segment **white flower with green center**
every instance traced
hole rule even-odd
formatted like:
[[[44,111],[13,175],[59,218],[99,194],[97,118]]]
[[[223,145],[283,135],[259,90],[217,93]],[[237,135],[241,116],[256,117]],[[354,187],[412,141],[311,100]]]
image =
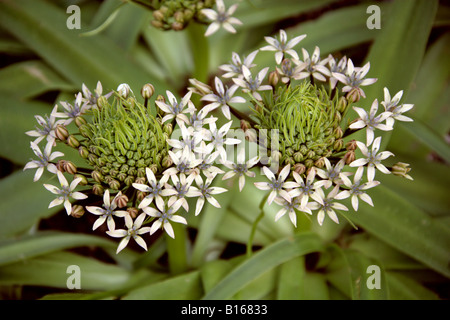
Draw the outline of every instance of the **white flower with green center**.
[[[108,230],[111,231],[115,230],[114,216],[119,217],[124,217],[128,214],[127,211],[116,210],[117,206],[117,199],[123,194],[119,191],[111,202],[109,189],[107,189],[103,196],[103,203],[102,207],[92,206],[86,206],[86,209],[93,214],[94,214],[100,217],[94,222],[92,230],[96,230],[100,226],[106,221],[107,222]]]
[[[364,91],[359,87],[370,85],[376,82],[378,80],[375,78],[370,78],[364,79],[368,72],[370,68],[370,62],[369,62],[361,68],[355,67],[351,59],[348,59],[347,64],[347,69],[345,74],[333,72],[332,76],[341,82],[345,85],[342,89],[343,92],[349,92],[354,89],[356,89],[362,97],[366,98]]]
[[[142,213],[134,221],[129,214],[125,215],[125,225],[128,229],[118,229],[106,232],[109,236],[119,238],[123,238],[119,244],[117,249],[116,254],[125,248],[128,244],[130,239],[133,238],[139,246],[140,246],[147,251],[147,246],[145,241],[140,235],[150,232],[150,227],[141,227],[143,222],[146,217],[146,213]]]
[[[377,129],[385,131],[393,130],[392,124],[386,124],[382,123],[392,115],[391,112],[383,112],[377,115],[378,109],[378,103],[377,99],[375,99],[368,114],[363,108],[353,107],[360,117],[360,119],[353,123],[348,127],[351,129],[361,129],[366,127],[366,144],[367,146],[371,144],[374,138],[374,130]]]
[[[45,118],[39,115],[35,115],[35,119],[36,119],[40,127],[35,127],[37,129],[25,132],[27,135],[33,137],[38,137],[33,141],[38,145],[44,138],[48,141],[56,139],[55,131],[58,124],[61,124],[65,121],[61,120],[56,120],[56,118],[53,114],[57,112],[57,105],[55,105],[49,118],[46,114]]]
[[[164,189],[165,184],[170,176],[163,175],[160,180],[157,180],[154,174],[150,168],[146,168],[146,173],[148,185],[136,183],[131,184],[136,189],[149,194],[139,203],[139,208],[145,207],[151,204],[154,199],[156,203],[163,203],[164,201],[162,197],[172,195],[169,191]]]
[[[376,186],[381,183],[378,181],[374,181],[363,183],[362,178],[364,170],[364,167],[358,167],[353,180],[353,184],[351,181],[346,175],[341,175],[342,180],[345,186],[350,189],[343,191],[334,198],[339,199],[343,199],[351,197],[351,201],[353,209],[357,212],[359,204],[358,199],[360,199],[365,202],[372,206],[373,206],[373,202],[370,196],[365,191]]]
[[[211,184],[216,176],[214,175],[207,176],[205,182],[199,174],[195,178],[196,186],[198,187],[193,187],[191,194],[194,196],[198,197],[196,204],[196,208],[195,213],[196,216],[201,212],[206,200],[212,205],[217,208],[221,208],[220,203],[212,195],[220,194],[229,190],[221,187],[212,187]]]
[[[185,218],[179,215],[174,215],[179,209],[182,205],[182,199],[176,200],[173,197],[168,200],[167,204],[163,202],[164,203],[157,203],[157,209],[150,207],[143,207],[143,212],[152,217],[156,218],[152,225],[150,229],[150,233],[151,235],[161,228],[163,228],[170,237],[175,238],[173,228],[170,222],[188,224]]]
[[[31,148],[35,154],[39,159],[34,161],[34,159],[29,162],[24,166],[23,170],[32,169],[37,169],[34,178],[34,182],[38,181],[42,175],[45,168],[51,173],[56,174],[57,172],[57,168],[55,164],[51,163],[55,158],[65,156],[62,152],[57,151],[52,153],[52,148],[54,143],[54,138],[47,142],[47,143],[43,153],[35,142],[30,142]]]
[[[300,207],[305,209],[310,198],[315,191],[315,190],[320,188],[328,184],[328,180],[321,180],[317,181],[315,180],[316,174],[316,168],[311,168],[308,173],[304,181],[301,175],[294,171],[293,174],[294,179],[297,184],[294,189],[290,192],[291,196],[299,201],[300,201]]]
[[[266,36],[264,38],[269,45],[261,48],[260,50],[265,51],[276,51],[275,56],[276,64],[280,64],[285,56],[285,54],[288,54],[295,59],[299,59],[297,52],[293,48],[302,40],[306,37],[306,35],[302,35],[295,37],[288,41],[287,33],[283,30],[279,30],[279,40],[275,37],[270,37]]]
[[[292,167],[288,163],[281,171],[276,178],[274,174],[268,167],[264,166],[263,171],[266,176],[271,182],[256,182],[254,183],[257,188],[261,190],[269,190],[271,191],[266,202],[270,205],[275,198],[275,197],[279,196],[283,198],[290,203],[291,199],[291,196],[285,189],[295,188],[297,185],[295,182],[289,181],[286,182],[286,180],[289,175]]]
[[[205,36],[209,36],[216,32],[221,26],[226,30],[231,33],[237,33],[233,25],[242,25],[242,22],[238,19],[232,16],[237,8],[239,4],[234,4],[227,9],[224,4],[223,0],[216,0],[216,4],[217,10],[209,9],[202,9],[201,12],[203,14],[209,19],[211,20],[211,24],[208,27],[205,33]]]
[[[248,171],[259,162],[259,157],[254,157],[245,162],[245,148],[241,148],[237,156],[237,162],[229,161],[230,160],[223,161],[223,165],[232,171],[227,172],[222,178],[222,180],[226,180],[231,178],[237,175],[239,178],[239,190],[242,191],[245,185],[245,176],[253,178],[256,176],[255,172]]]
[[[375,176],[375,168],[385,174],[390,174],[390,171],[380,162],[386,159],[390,156],[395,156],[392,152],[388,151],[378,152],[380,148],[381,137],[377,137],[373,142],[371,150],[368,149],[365,144],[358,141],[356,143],[358,147],[361,151],[364,157],[356,160],[349,164],[352,167],[358,167],[367,165],[367,173],[368,181],[372,182]]]
[[[161,122],[163,123],[169,120],[174,119],[176,120],[178,124],[183,123],[189,124],[189,120],[185,113],[189,113],[195,111],[196,109],[192,102],[190,100],[191,94],[192,96],[192,91],[187,92],[178,104],[176,97],[171,92],[167,90],[166,92],[169,102],[169,103],[164,102],[156,100],[155,102],[160,109],[167,114],[162,118]]]
[[[256,77],[253,77],[250,71],[246,66],[242,66],[243,78],[233,78],[232,80],[239,86],[243,88],[242,91],[244,92],[248,92],[252,94],[254,98],[261,101],[262,98],[258,91],[272,90],[272,86],[268,85],[261,85],[269,69],[268,67],[264,68],[258,73]]]
[[[297,67],[301,70],[296,77],[296,79],[302,79],[311,76],[317,80],[325,82],[326,80],[325,76],[330,76],[331,74],[327,67],[325,65],[329,62],[329,57],[323,60],[320,60],[320,48],[316,46],[314,51],[311,57],[310,57],[308,52],[302,47],[303,59],[305,60],[297,62],[295,59],[294,62],[299,66]]]
[[[77,200],[82,200],[87,198],[88,196],[80,192],[75,191],[75,189],[82,179],[78,178],[74,179],[69,185],[67,181],[62,172],[58,171],[56,173],[61,186],[61,188],[48,184],[44,184],[44,187],[52,193],[57,195],[57,198],[52,201],[49,205],[49,208],[54,207],[63,203],[67,213],[69,216],[72,211],[72,205],[70,201],[70,198]]]
[[[348,211],[347,207],[340,203],[336,202],[338,194],[340,187],[336,185],[326,196],[321,188],[317,189],[314,194],[310,197],[315,200],[317,204],[309,206],[311,209],[316,210],[318,209],[319,211],[317,215],[317,218],[319,225],[322,225],[326,214],[329,218],[336,223],[339,224],[339,220],[335,211],[333,210],[339,210]]]
[[[211,102],[204,107],[209,112],[219,107],[220,107],[222,112],[229,121],[231,118],[229,103],[244,103],[247,101],[242,97],[238,97],[240,96],[232,97],[238,88],[238,86],[234,85],[229,88],[227,87],[225,89],[223,84],[219,77],[215,77],[215,86],[217,94],[213,93],[208,94],[202,97],[201,100]]]
[[[232,54],[232,59],[231,64],[226,64],[219,66],[220,70],[227,72],[221,76],[224,78],[235,78],[233,77],[243,78],[243,67],[250,69],[256,66],[253,62],[259,50],[255,50],[243,59],[243,62],[238,54],[234,52]]]

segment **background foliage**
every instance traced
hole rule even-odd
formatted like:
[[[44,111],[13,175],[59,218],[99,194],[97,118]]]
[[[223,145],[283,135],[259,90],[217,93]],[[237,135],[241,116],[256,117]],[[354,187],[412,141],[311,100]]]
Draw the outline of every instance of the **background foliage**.
[[[0,196],[0,296],[5,299],[229,299],[449,299],[450,213],[449,187],[450,177],[449,114],[450,35],[447,31],[450,21],[450,6],[444,1],[417,0],[405,1],[261,0],[241,1],[235,16],[245,23],[234,36],[221,31],[206,39],[202,36],[206,27],[192,24],[186,30],[162,32],[150,26],[151,13],[129,2],[116,12],[120,0],[86,1],[2,0],[0,4]],[[245,247],[254,221],[259,214],[258,206],[263,194],[248,183],[242,193],[231,191],[218,196],[223,209],[206,206],[202,214],[189,220],[188,266],[178,273],[168,269],[165,238],[157,238],[146,253],[131,247],[115,256],[116,242],[92,230],[88,214],[79,219],[69,217],[57,208],[46,209],[52,197],[40,184],[32,182],[33,173],[21,170],[32,154],[26,132],[35,126],[34,115],[49,113],[56,101],[73,99],[73,94],[81,90],[82,83],[93,89],[99,79],[105,89],[113,89],[125,81],[136,91],[145,83],[152,83],[159,94],[168,89],[183,96],[190,77],[209,82],[217,72],[219,65],[230,61],[232,51],[245,55],[264,44],[264,36],[276,34],[281,27],[290,35],[308,34],[300,44],[309,51],[319,46],[322,54],[348,55],[357,65],[371,61],[370,77],[377,77],[379,82],[365,90],[369,101],[383,97],[382,87],[388,87],[391,93],[404,89],[403,102],[416,104],[412,112],[413,123],[399,124],[394,132],[385,134],[383,140],[400,161],[411,163],[414,182],[389,175],[382,177],[382,185],[371,192],[375,208],[365,205],[356,213],[350,211],[347,216],[358,229],[343,220],[338,226],[327,220],[321,228],[315,221],[301,220],[295,230],[286,218],[274,223],[274,208],[267,207],[254,238],[254,254],[250,257],[245,256]],[[369,290],[365,284],[369,265],[379,265],[382,271],[381,290]],[[80,265],[82,290],[70,291],[66,286],[68,265]],[[377,4],[382,11],[381,30],[366,28],[367,6]],[[81,7],[81,30],[68,30],[66,9],[71,3]],[[98,27],[115,11],[117,15],[112,24],[94,36],[79,36]],[[255,62],[259,65],[272,63],[272,54],[259,54]]]

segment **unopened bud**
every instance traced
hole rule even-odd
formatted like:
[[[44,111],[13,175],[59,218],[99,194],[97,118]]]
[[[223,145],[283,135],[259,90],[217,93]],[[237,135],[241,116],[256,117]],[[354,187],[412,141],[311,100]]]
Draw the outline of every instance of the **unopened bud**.
[[[342,139],[338,139],[334,142],[333,146],[334,150],[338,151],[340,150],[344,147],[344,143]]]
[[[129,199],[128,198],[126,195],[122,194],[121,193],[118,197],[117,195],[116,202],[117,206],[120,208],[126,207]]]
[[[65,171],[68,173],[73,175],[77,173],[77,168],[75,164],[74,163],[70,161],[66,161],[63,166]]]
[[[85,211],[83,206],[79,205],[74,205],[73,204],[71,213],[70,215],[75,218],[80,218],[84,215]]]
[[[69,133],[66,127],[60,124],[59,123],[56,127],[55,132],[56,137],[60,140],[62,141],[66,141],[69,135]]]
[[[350,90],[346,96],[346,99],[349,101],[353,102],[357,102],[359,101],[361,96],[362,96],[360,88],[354,88]]]
[[[100,108],[102,108],[108,105],[108,102],[106,97],[104,96],[100,96],[97,100],[97,106]]]
[[[102,174],[99,172],[95,170],[93,171],[92,171],[91,175],[94,180],[99,183],[103,182],[104,178]]]
[[[410,180],[414,180],[413,179],[410,175],[407,174],[410,172],[411,168],[409,168],[409,164],[407,163],[399,162],[395,164],[394,165],[391,171],[393,175],[400,176],[406,178]]]
[[[325,166],[325,162],[323,157],[319,158],[319,159],[315,161],[314,166],[315,164],[315,167],[319,168],[323,168]]]
[[[73,148],[78,148],[80,145],[80,143],[77,138],[74,137],[76,136],[71,135],[69,137],[68,135],[67,141],[66,139],[67,144]]]
[[[293,170],[299,174],[303,174],[306,170],[306,166],[304,164],[300,163],[296,163],[293,167]]]
[[[111,181],[109,183],[110,188],[114,190],[118,190],[120,187],[120,183],[119,181],[115,179],[111,179]]]
[[[170,156],[168,156],[168,155],[164,157],[162,161],[162,165],[165,169],[166,168],[170,167],[173,163],[173,161]]]
[[[75,123],[77,126],[78,127],[79,127],[86,124],[87,122],[84,117],[80,116],[77,116],[75,119]]]
[[[131,89],[129,85],[125,83],[123,83],[119,85],[117,89],[117,92],[122,98],[127,99],[131,91]]]
[[[176,31],[180,31],[184,29],[185,25],[182,22],[176,21],[172,23],[171,28]]]
[[[345,146],[348,151],[352,151],[356,150],[357,147],[356,140],[352,140],[350,141],[345,145],[347,146]]]
[[[347,165],[348,165],[354,161],[356,157],[355,156],[355,151],[353,150],[351,150],[347,152],[344,156],[344,160]]]
[[[57,170],[64,173],[65,171],[65,166],[66,160],[61,159],[59,160],[58,160],[56,164]]]
[[[337,107],[337,109],[341,114],[344,113],[347,108],[348,102],[347,104],[347,100],[343,97],[340,97]]]
[[[79,183],[79,185],[82,185],[83,186],[88,184],[88,182],[87,178],[83,175],[79,174],[75,174],[74,177],[74,179],[81,179]]]
[[[148,83],[144,85],[141,90],[141,94],[144,99],[150,99],[153,95],[155,93],[155,89],[153,85],[149,83]]]
[[[139,210],[138,208],[134,207],[129,207],[131,208],[127,208],[126,210],[131,217],[132,219],[133,217],[133,219],[137,217]]]
[[[95,195],[102,196],[104,192],[104,189],[102,185],[100,184],[94,184],[92,188],[92,191]]]
[[[274,87],[278,84],[279,80],[279,75],[277,71],[273,71],[269,73],[269,77],[268,78],[269,84],[273,87]]]

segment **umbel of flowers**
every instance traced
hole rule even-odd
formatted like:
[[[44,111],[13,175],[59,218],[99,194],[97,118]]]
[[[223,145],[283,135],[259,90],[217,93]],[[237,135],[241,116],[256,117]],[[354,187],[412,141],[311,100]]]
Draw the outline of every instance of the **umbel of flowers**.
[[[100,81],[92,94],[83,84],[83,92],[78,93],[73,104],[62,102],[54,108],[49,116],[36,116],[38,126],[27,134],[37,138],[31,142],[31,147],[37,158],[30,161],[23,169],[36,169],[34,181],[40,180],[45,169],[56,176],[57,184],[44,183],[44,187],[56,195],[49,207],[63,205],[68,215],[80,218],[86,211],[98,217],[93,225],[93,230],[106,223],[108,235],[122,238],[117,251],[122,250],[132,237],[141,247],[148,249],[143,235],[162,229],[171,237],[175,237],[171,223],[187,224],[186,215],[191,212],[198,216],[206,201],[219,208],[221,206],[213,196],[228,190],[211,185],[217,175],[226,173],[215,165],[216,158],[226,157],[225,146],[239,144],[240,140],[226,137],[231,125],[231,121],[218,128],[214,117],[207,117],[207,110],[197,110],[190,99],[192,93],[188,92],[180,101],[169,91],[150,102],[154,89],[151,84],[144,85],[141,92],[145,103],[139,102],[128,85],[122,83],[116,91],[103,95]],[[52,151],[58,144],[64,144],[78,151],[79,160],[66,158],[61,151]],[[188,198],[196,198],[195,208],[189,208]],[[115,228],[119,219],[124,228]],[[45,144],[43,153],[39,144]]]
[[[337,59],[331,55],[321,59],[319,46],[311,54],[303,48],[298,52],[294,48],[307,35],[300,35],[289,40],[285,31],[281,29],[277,37],[264,37],[268,44],[242,58],[233,52],[231,63],[219,66],[225,73],[215,79],[215,90],[192,78],[193,91],[203,96],[202,100],[209,103],[204,107],[210,111],[219,108],[227,119],[232,113],[239,119],[249,141],[256,143],[266,153],[260,156],[258,164],[268,181],[255,182],[255,187],[268,192],[263,200],[270,204],[274,202],[281,207],[274,219],[279,219],[287,213],[292,223],[296,226],[298,212],[310,215],[317,211],[317,222],[322,225],[326,216],[339,224],[338,214],[349,209],[340,201],[350,197],[353,210],[358,211],[360,199],[373,207],[373,202],[369,194],[370,190],[381,183],[375,180],[376,172],[401,176],[413,180],[408,174],[410,169],[408,164],[400,162],[389,168],[381,162],[394,155],[388,151],[380,151],[381,136],[376,137],[377,131],[392,131],[396,121],[413,121],[403,114],[414,106],[400,103],[403,92],[398,92],[392,99],[388,89],[384,88],[384,100],[380,103],[384,108],[380,111],[378,100],[366,102],[363,87],[375,83],[375,78],[365,78],[370,68],[370,62],[361,67],[355,67],[351,59],[344,57]],[[259,51],[273,51],[276,64],[271,71],[269,66],[259,67],[253,62]],[[354,134],[359,131],[365,132],[364,141],[357,141]],[[248,112],[241,108],[237,109],[236,103],[246,104]]]

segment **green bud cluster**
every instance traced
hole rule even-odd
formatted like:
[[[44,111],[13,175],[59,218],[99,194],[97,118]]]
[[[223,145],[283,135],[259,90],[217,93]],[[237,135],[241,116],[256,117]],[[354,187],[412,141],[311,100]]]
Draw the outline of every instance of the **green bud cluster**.
[[[254,111],[258,122],[257,129],[278,130],[278,141],[273,141],[274,134],[268,133],[265,145],[268,151],[277,150],[276,154],[272,154],[271,158],[283,165],[289,164],[294,167],[309,168],[314,166],[321,167],[325,164],[323,158],[332,157],[345,150],[345,145],[342,139],[343,133],[341,126],[341,121],[348,106],[336,95],[332,100],[324,88],[320,89],[306,81],[296,87],[282,86],[264,98],[262,104],[257,105]],[[277,146],[273,147],[275,142]]]
[[[152,25],[157,28],[164,30],[181,30],[185,28],[191,20],[202,21],[202,18],[200,12],[202,9],[211,8],[215,4],[215,0],[153,0],[150,5],[153,9],[154,7]]]
[[[139,177],[145,177],[145,168],[149,166],[155,173],[160,173],[165,169],[164,165],[169,157],[167,139],[171,133],[170,127],[161,124],[157,118],[151,113],[149,108],[141,104],[133,97],[126,99],[117,96],[111,105],[106,99],[100,99],[97,107],[92,108],[91,119],[79,127],[79,132],[85,139],[81,141],[78,147],[79,153],[89,164],[92,168],[91,177],[96,183],[94,193],[101,194],[104,187],[116,190],[132,185]]]

